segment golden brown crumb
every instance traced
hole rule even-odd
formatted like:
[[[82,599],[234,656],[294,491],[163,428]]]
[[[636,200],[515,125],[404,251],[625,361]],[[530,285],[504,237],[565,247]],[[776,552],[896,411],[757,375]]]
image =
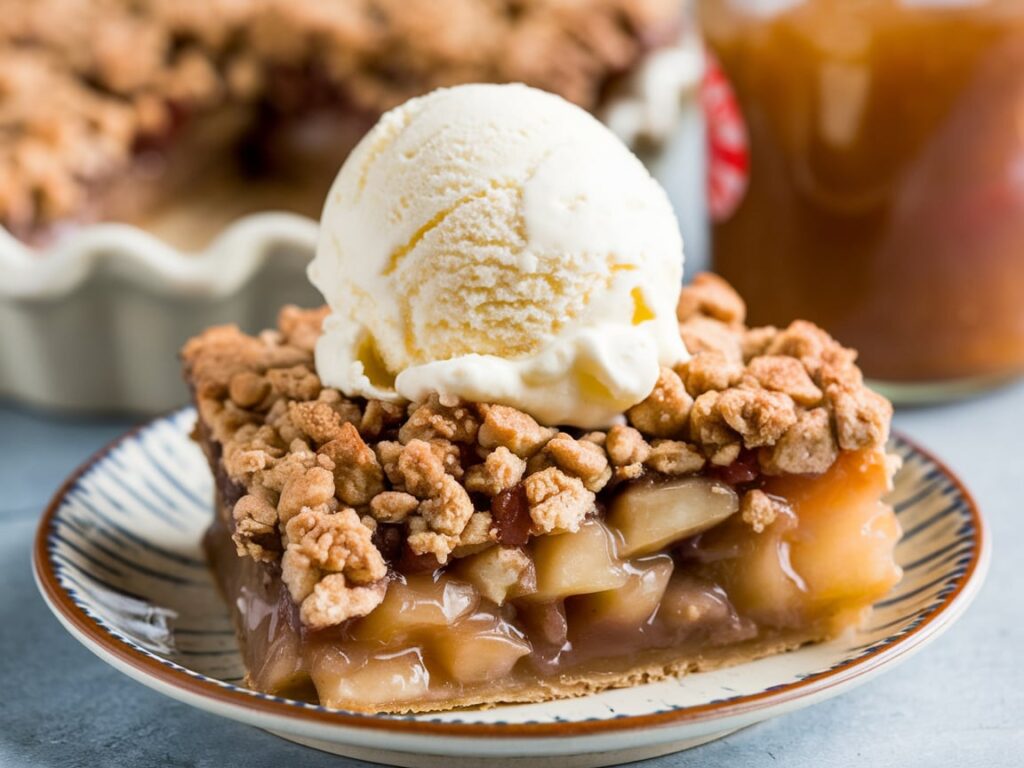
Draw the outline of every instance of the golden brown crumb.
[[[742,361],[749,362],[754,358],[766,354],[766,351],[778,333],[778,329],[773,326],[764,326],[755,328],[745,329],[742,333],[740,342]]]
[[[407,544],[413,553],[419,555],[433,555],[441,565],[447,564],[452,553],[458,544],[457,537],[424,529],[411,529],[407,539]],[[410,518],[410,522],[414,521],[421,518]]]
[[[278,328],[288,344],[312,356],[316,342],[320,335],[322,323],[329,313],[329,308],[325,306],[318,309],[310,310],[302,309],[294,305],[285,305],[278,313]]]
[[[559,531],[577,531],[585,516],[594,509],[595,495],[585,487],[579,478],[569,476],[553,466],[526,477],[524,482],[530,516],[533,522],[533,531],[539,535]]]
[[[632,427],[621,425],[615,425],[607,432],[606,449],[611,462],[618,467],[641,463],[646,460],[650,452],[650,447],[638,430]]]
[[[492,545],[495,540],[492,515],[488,512],[474,512],[460,534],[457,545],[453,551],[453,557],[463,557],[478,552]]]
[[[739,382],[744,372],[744,367],[740,361],[727,359],[721,352],[710,350],[695,355],[686,363],[680,367],[680,374],[684,379],[687,391],[694,397],[711,390],[721,391],[733,386]]]
[[[481,405],[480,409],[484,422],[480,425],[479,442],[485,448],[504,447],[521,458],[528,458],[539,451],[558,431],[554,429],[540,426],[535,419],[522,411],[503,405]]]
[[[767,389],[787,394],[798,404],[807,407],[812,407],[820,403],[823,396],[822,390],[815,384],[804,366],[795,358],[776,355],[764,355],[750,360],[747,371],[761,386]]]
[[[826,390],[826,397],[834,412],[839,446],[845,450],[853,450],[873,445],[881,445],[887,440],[892,416],[892,406],[885,398],[863,387],[856,387],[840,384],[832,384]]]
[[[797,319],[785,329],[777,333],[765,350],[767,355],[781,355],[797,359],[813,377],[817,377],[828,352],[838,346],[826,332],[809,322]]]
[[[287,522],[286,533],[289,542],[282,559],[281,577],[295,602],[300,605],[303,623],[315,628],[327,627],[369,612],[383,599],[384,590],[374,583],[384,580],[387,570],[383,559],[371,540],[370,532],[353,510],[346,508],[331,513],[306,507]]]
[[[697,315],[702,315],[722,323],[731,324],[742,324],[745,318],[746,310],[744,301],[730,284],[716,274],[704,272],[696,275],[688,288],[682,292],[677,306],[677,317],[681,323]]]
[[[443,481],[446,475],[443,461],[427,441],[414,439],[406,445],[399,456],[397,465],[405,490],[421,499],[434,497],[441,492]]]
[[[270,394],[271,386],[265,377],[253,371],[240,371],[231,378],[229,384],[229,396],[234,403],[242,408],[251,408],[259,403]]]
[[[639,462],[615,467],[613,471],[613,480],[617,483],[638,479],[645,474],[645,469],[643,464]]]
[[[707,449],[713,451],[725,446],[739,443],[739,436],[724,419],[720,408],[721,392],[711,391],[697,397],[692,408],[690,424],[690,436],[693,441]]]
[[[668,476],[678,476],[696,473],[702,469],[705,464],[705,458],[696,448],[682,441],[664,440],[654,440],[649,455],[645,462],[651,469]]]
[[[288,368],[275,368],[267,371],[267,377],[274,391],[278,394],[288,399],[304,401],[314,400],[320,392],[321,386],[319,377],[305,363]]]
[[[440,487],[431,497],[420,504],[419,513],[432,529],[438,532],[452,536],[460,536],[474,511],[473,504],[465,488],[452,475],[444,474],[441,478]]]
[[[747,492],[743,497],[740,505],[741,519],[750,526],[757,533],[761,533],[776,520],[779,515],[789,511],[789,506],[784,500],[769,495],[760,490],[755,489]]]
[[[441,439],[468,444],[475,440],[479,425],[474,410],[460,403],[443,404],[438,396],[434,395],[429,398],[427,402],[415,407],[407,421],[403,424],[399,432],[399,441],[406,444],[415,439],[427,441]]]
[[[314,629],[325,628],[341,624],[349,619],[368,615],[383,601],[387,590],[387,582],[383,580],[366,586],[351,586],[342,574],[328,574],[320,579],[313,587],[311,594],[302,601],[300,609],[300,619],[306,625]]]
[[[738,362],[743,360],[742,338],[735,328],[707,317],[698,315],[690,318],[679,324],[680,334],[689,352],[694,355],[706,352],[716,352],[722,355],[725,359]]]
[[[566,472],[581,479],[586,488],[596,493],[601,490],[611,477],[611,472],[607,455],[604,449],[593,441],[577,440],[565,433],[559,433],[545,445],[544,451],[549,455],[557,466]]]
[[[725,422],[743,438],[744,446],[752,448],[775,444],[797,419],[796,408],[791,398],[786,394],[761,390],[730,389],[720,394],[717,403],[717,408]]]
[[[402,472],[399,468],[398,463],[404,449],[401,443],[396,441],[383,440],[375,444],[374,449],[380,464],[389,482],[396,487],[404,486],[404,477]]]
[[[466,488],[472,492],[485,494],[492,497],[503,491],[516,485],[522,478],[526,470],[526,462],[517,456],[504,446],[500,446],[488,453],[483,463],[470,467],[466,474]]]
[[[327,457],[332,461],[335,487],[338,498],[344,503],[354,506],[362,506],[370,503],[373,498],[384,491],[384,474],[373,451],[364,441],[352,424],[346,422],[340,426],[334,438],[319,448],[319,454]]]
[[[418,508],[420,501],[415,497],[408,493],[396,491],[383,491],[372,498],[369,504],[372,515],[376,520],[389,523],[397,523],[402,522]]]
[[[282,523],[286,524],[304,508],[318,508],[334,499],[335,489],[332,472],[320,467],[312,467],[304,472],[292,474],[284,483],[278,505],[278,512]]]
[[[818,474],[827,470],[837,458],[838,451],[828,413],[823,407],[801,413],[794,425],[772,446],[762,451],[760,461],[762,469],[769,474]]]
[[[641,432],[654,437],[668,438],[677,436],[684,430],[694,400],[687,392],[678,374],[673,370],[663,367],[653,391],[645,400],[629,409],[627,416],[631,424]]]
[[[328,443],[336,439],[341,431],[344,422],[341,414],[327,403],[320,401],[305,401],[299,402],[293,401],[288,404],[288,415],[293,425],[316,444],[321,445]]]
[[[265,498],[255,494],[247,494],[239,499],[232,511],[235,527],[232,537],[240,556],[247,555],[259,561],[269,561],[277,559],[280,553],[280,547],[278,529],[278,513],[275,505]]]
[[[404,407],[398,403],[393,403],[377,400],[369,400],[365,407],[359,429],[363,436],[370,439],[378,437],[386,427],[399,423],[404,416]]]
[[[462,479],[464,472],[462,465],[462,456],[458,445],[448,440],[442,439],[434,439],[429,441],[430,448],[435,454],[442,465],[445,472],[451,475],[457,479]]]

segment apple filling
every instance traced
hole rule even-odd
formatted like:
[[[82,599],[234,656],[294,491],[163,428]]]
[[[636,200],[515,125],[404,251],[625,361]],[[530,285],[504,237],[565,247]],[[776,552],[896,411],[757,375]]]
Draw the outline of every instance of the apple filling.
[[[601,513],[585,520],[575,532],[533,537],[520,549],[495,545],[432,571],[393,573],[383,601],[369,615],[315,631],[300,622],[297,608],[272,565],[237,556],[223,509],[207,535],[207,546],[220,584],[234,610],[250,685],[261,691],[316,701],[328,706],[367,711],[400,711],[447,708],[493,700],[497,689],[504,701],[527,701],[588,692],[751,658],[827,637],[857,624],[873,602],[886,593],[901,576],[892,554],[901,531],[891,508],[882,502],[890,478],[885,455],[877,449],[843,452],[828,471],[816,476],[761,477],[759,488],[772,503],[772,514],[755,519],[741,510],[736,485],[710,476],[635,481],[615,490]]]

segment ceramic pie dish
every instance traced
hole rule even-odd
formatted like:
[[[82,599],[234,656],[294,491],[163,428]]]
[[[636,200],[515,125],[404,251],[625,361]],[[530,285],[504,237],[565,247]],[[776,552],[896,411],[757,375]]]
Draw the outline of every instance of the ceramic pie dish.
[[[212,514],[212,482],[201,451],[189,438],[196,414],[187,408],[146,425],[100,452],[67,481],[41,519],[34,552],[34,572],[44,598],[69,632],[107,662],[146,685],[206,711],[260,727],[304,744],[353,757],[402,765],[478,764],[483,757],[508,766],[546,760],[567,765],[605,765],[663,754],[699,744],[755,722],[806,706],[860,684],[924,647],[962,614],[980,587],[988,562],[990,545],[985,524],[970,494],[946,466],[904,437],[893,437],[888,449],[904,460],[889,497],[905,533],[894,554],[905,576],[892,593],[876,603],[867,627],[824,643],[733,667],[568,700],[414,715],[363,715],[255,692],[241,685],[243,670],[229,616],[206,565],[200,542]]]
[[[522,80],[562,94],[592,109],[633,146],[645,146],[651,166],[685,182],[677,200],[689,210],[684,226],[702,229],[701,138],[692,91],[701,74],[701,50],[693,34],[681,38],[678,3],[617,0],[605,10],[622,23],[608,24],[603,12],[538,5],[535,13],[494,17],[475,3],[443,8],[430,3],[238,3],[189,6],[167,2],[111,3],[104,11],[66,0],[47,0],[13,14],[4,43],[6,96],[0,117],[13,137],[0,152],[0,394],[38,406],[70,410],[158,412],[185,402],[172,359],[183,341],[208,325],[234,320],[253,331],[271,324],[276,306],[319,302],[302,275],[316,243],[315,223],[325,191],[346,153],[384,108],[438,85],[471,80]],[[562,67],[536,66],[563,51]],[[443,23],[445,39],[419,33]]]

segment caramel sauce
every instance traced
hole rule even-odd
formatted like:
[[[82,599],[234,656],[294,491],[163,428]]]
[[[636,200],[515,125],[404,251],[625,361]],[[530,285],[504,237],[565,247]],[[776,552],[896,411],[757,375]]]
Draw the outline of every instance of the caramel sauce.
[[[877,0],[701,0],[702,21],[709,44],[735,91],[749,134],[750,184],[737,210],[714,228],[714,266],[747,300],[752,324],[786,325],[794,317],[808,318],[860,352],[860,363],[869,377],[890,382],[939,382],[1008,376],[1024,371],[1024,4],[1016,0],[943,1]]]

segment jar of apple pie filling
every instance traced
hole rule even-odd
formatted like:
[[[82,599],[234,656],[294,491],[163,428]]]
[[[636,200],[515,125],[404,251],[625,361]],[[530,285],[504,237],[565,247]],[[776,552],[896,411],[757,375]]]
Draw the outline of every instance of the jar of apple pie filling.
[[[712,165],[725,163],[721,199],[712,200],[714,267],[745,295],[753,324],[785,324],[795,317],[811,319],[860,352],[863,370],[898,401],[939,399],[996,383],[1024,372],[1024,0],[700,0],[701,20],[711,54],[724,74],[712,94],[709,122]]]

